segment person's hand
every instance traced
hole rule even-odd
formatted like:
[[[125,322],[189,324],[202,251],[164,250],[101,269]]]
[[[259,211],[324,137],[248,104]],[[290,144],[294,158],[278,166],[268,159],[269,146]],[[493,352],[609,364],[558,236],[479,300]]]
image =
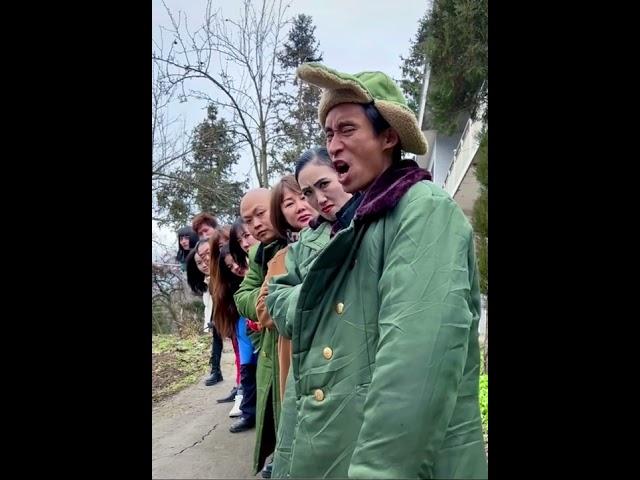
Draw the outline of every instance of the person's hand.
[[[272,277],[287,273],[285,263],[286,248],[277,252],[269,263],[268,266],[268,270],[260,290],[256,306],[259,324],[264,328],[267,328],[271,330],[275,328],[275,324],[269,314],[265,301],[268,294],[268,285]]]
[[[248,319],[247,320],[247,326],[250,330],[254,332],[258,332],[261,331],[262,328],[260,324],[252,320]]]
[[[258,316],[258,320],[261,326],[268,329],[272,330],[275,325],[268,312],[265,301],[266,297],[268,293],[268,279],[266,279],[262,286],[259,294],[256,309]]]

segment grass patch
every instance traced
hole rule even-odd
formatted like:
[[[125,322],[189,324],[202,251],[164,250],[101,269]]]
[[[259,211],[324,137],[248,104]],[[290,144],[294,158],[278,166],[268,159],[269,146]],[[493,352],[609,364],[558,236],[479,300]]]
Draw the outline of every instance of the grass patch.
[[[488,374],[480,375],[480,388],[479,397],[482,420],[483,431],[486,433],[488,429]]]
[[[482,420],[482,424],[483,434],[485,446],[485,451],[488,457],[488,374],[482,374],[480,377],[480,381],[479,400]]]
[[[211,343],[211,335],[203,335],[181,338],[175,335],[152,335],[152,400],[156,402],[173,394],[196,382],[208,371]]]

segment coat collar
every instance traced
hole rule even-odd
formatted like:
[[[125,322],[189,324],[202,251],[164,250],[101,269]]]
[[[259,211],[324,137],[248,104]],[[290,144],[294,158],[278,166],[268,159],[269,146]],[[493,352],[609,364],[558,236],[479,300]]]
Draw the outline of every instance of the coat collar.
[[[257,264],[260,265],[264,273],[266,274],[267,264],[275,254],[279,250],[287,245],[287,240],[279,238],[268,244],[260,243],[258,247],[254,258]]]
[[[431,180],[431,174],[426,170],[421,168],[412,160],[404,160],[395,163],[381,174],[364,193],[362,200],[355,214],[354,223],[369,223],[381,217],[394,208],[407,191],[415,184],[423,180]]]

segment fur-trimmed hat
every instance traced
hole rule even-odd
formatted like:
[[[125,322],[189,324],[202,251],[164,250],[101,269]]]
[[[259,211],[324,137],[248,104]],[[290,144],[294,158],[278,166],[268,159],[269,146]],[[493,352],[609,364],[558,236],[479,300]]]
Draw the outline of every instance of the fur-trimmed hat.
[[[373,103],[383,117],[399,135],[402,149],[408,152],[420,155],[425,154],[428,149],[427,142],[417,123],[414,113],[410,110],[400,89],[389,76],[381,72],[361,72],[353,75],[339,72],[318,63],[303,63],[297,70],[298,77],[306,82],[317,86],[323,89],[318,111],[320,123],[324,129],[326,117],[331,108],[342,103],[357,103],[362,104]]]

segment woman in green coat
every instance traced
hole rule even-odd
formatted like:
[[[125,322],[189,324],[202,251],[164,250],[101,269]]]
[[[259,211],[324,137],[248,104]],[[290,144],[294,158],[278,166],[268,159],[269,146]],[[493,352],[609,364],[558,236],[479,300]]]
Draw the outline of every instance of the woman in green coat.
[[[327,147],[345,191],[361,194],[341,224],[345,225],[317,256],[304,277],[294,300],[286,307],[286,329],[291,332],[293,358],[291,368],[296,400],[296,417],[288,474],[294,478],[487,478],[478,396],[479,368],[478,322],[480,311],[480,296],[472,230],[466,217],[448,194],[428,181],[430,175],[413,162],[401,160],[401,149],[418,155],[426,152],[426,142],[397,85],[380,71],[348,75],[314,63],[299,67],[299,78],[324,89],[319,108],[319,118],[327,136]],[[274,278],[266,304],[277,318],[277,291],[300,283],[295,271]]]
[[[310,205],[321,214],[310,224],[311,228],[301,232],[300,239],[296,244],[291,245],[286,253],[282,273],[289,271],[298,279],[298,284],[292,288],[281,288],[270,297],[272,317],[278,328],[279,333],[283,338],[290,339],[291,331],[287,327],[287,311],[289,306],[294,304],[299,286],[317,255],[329,241],[332,228],[337,228],[340,224],[338,220],[348,208],[352,195],[344,191],[338,180],[338,176],[325,148],[312,148],[302,154],[296,164],[295,175],[303,194],[308,200]],[[283,478],[287,476],[290,460],[294,429],[297,415],[294,387],[290,368],[288,371],[286,387],[282,402],[281,415],[277,435],[276,450],[274,454],[273,478]]]

